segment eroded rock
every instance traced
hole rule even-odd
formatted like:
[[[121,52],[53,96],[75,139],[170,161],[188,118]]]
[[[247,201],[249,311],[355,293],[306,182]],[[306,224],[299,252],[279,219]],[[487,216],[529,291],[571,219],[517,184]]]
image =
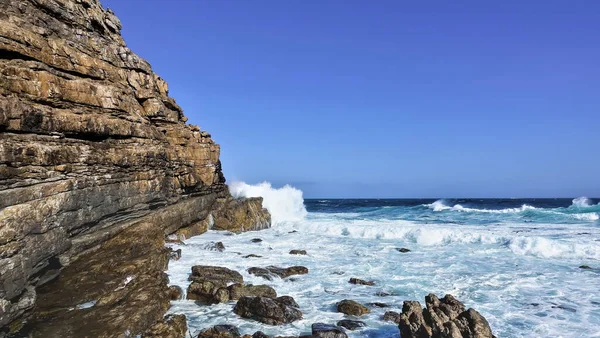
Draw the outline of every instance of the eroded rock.
[[[256,320],[269,325],[279,325],[293,322],[302,318],[302,313],[297,309],[287,305],[283,302],[279,302],[273,299],[265,297],[241,297],[234,308],[234,312],[242,317]]]
[[[242,337],[237,327],[230,325],[222,324],[220,325],[216,325],[210,328],[203,330],[199,333],[198,338],[237,338]]]
[[[312,330],[312,337],[325,338],[347,338],[346,334],[342,328],[338,326],[322,323],[314,323],[311,328]]]
[[[164,318],[164,319],[153,326],[143,334],[143,338],[187,338],[185,337],[187,330],[187,323],[185,315],[178,314],[180,315],[170,315]]]

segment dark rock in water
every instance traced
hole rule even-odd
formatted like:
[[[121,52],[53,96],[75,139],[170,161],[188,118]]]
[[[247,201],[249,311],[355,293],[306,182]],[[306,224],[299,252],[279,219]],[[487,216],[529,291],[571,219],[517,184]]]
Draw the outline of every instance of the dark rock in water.
[[[189,279],[193,281],[196,280],[210,280],[219,283],[223,286],[227,286],[228,283],[243,283],[243,276],[238,272],[224,267],[196,265],[192,267],[192,273]]]
[[[334,271],[330,274],[335,275],[343,275],[346,273],[342,271]]]
[[[353,331],[362,327],[365,327],[366,325],[364,322],[355,320],[342,320],[338,322],[337,321],[337,326],[343,327],[349,330],[351,330]]]
[[[285,304],[273,299],[264,297],[241,297],[234,308],[235,313],[242,317],[256,320],[269,325],[279,325],[293,322],[302,318],[302,313],[298,310]]]
[[[245,296],[253,297],[258,296],[272,298],[276,298],[277,294],[275,290],[271,287],[266,285],[253,285],[233,284],[228,287],[229,295],[229,299],[233,300],[237,300]]]
[[[173,260],[179,260],[181,257],[182,251],[181,249],[173,250],[172,248],[168,248],[169,252],[169,258]]]
[[[176,315],[168,315],[161,321],[152,326],[152,327],[143,334],[143,338],[184,338],[187,331],[187,326],[186,319],[185,315],[180,314]]]
[[[396,250],[402,253],[406,253],[411,251],[410,249],[404,248],[396,248]]]
[[[169,287],[169,295],[171,300],[180,300],[182,297],[183,291],[181,288],[181,287],[174,285],[170,286]]]
[[[242,258],[260,258],[264,257],[259,255],[253,254],[248,254],[250,255],[242,256]]]
[[[400,322],[401,315],[399,313],[392,311],[386,311],[383,317],[384,322],[385,321],[391,321],[397,324],[401,323]]]
[[[590,266],[586,265],[582,265],[578,267],[581,269],[592,269]]]
[[[375,295],[379,297],[386,297],[391,296],[391,294],[383,291],[380,291],[375,294]]]
[[[348,315],[359,316],[361,316],[365,314],[370,313],[369,309],[363,305],[355,301],[346,299],[341,301],[337,303],[337,311]]]
[[[384,308],[389,307],[389,305],[385,303],[377,302],[371,302],[373,303],[369,303],[369,305],[375,307]]]
[[[252,336],[252,338],[270,338],[270,337],[261,331],[259,331],[255,332]]]
[[[262,242],[263,240],[259,238],[255,238],[251,240],[251,242],[256,243]]]
[[[493,338],[489,325],[483,316],[473,309],[466,310],[463,304],[450,295],[446,295],[442,300],[438,299],[435,295],[431,294],[426,297],[426,309],[422,308],[419,302],[415,301],[405,301],[403,307],[399,325],[401,336],[403,338],[428,338],[432,337],[449,338]]]
[[[554,308],[568,311],[573,313],[577,312],[577,310],[573,308],[567,306],[561,305],[553,305],[552,308]]]
[[[229,289],[228,291],[227,287],[229,283],[243,284],[243,277],[237,272],[224,267],[210,266],[192,266],[192,273],[189,278],[192,282],[188,287],[186,299],[196,300],[211,304],[228,302],[230,299]]]
[[[296,302],[293,297],[289,296],[281,296],[276,299],[276,300],[278,303],[286,305],[292,307],[299,308],[299,306]]]
[[[223,243],[221,242],[207,242],[209,243],[205,243],[202,247],[202,249],[206,250],[213,251],[223,252],[225,249],[225,247]]]
[[[299,231],[295,230],[291,230],[293,231],[289,231],[288,233],[296,233]]]
[[[364,285],[371,286],[375,285],[375,282],[371,281],[367,281],[357,278],[350,278],[349,283],[353,284]]]
[[[242,337],[237,327],[231,325],[227,325],[223,324],[221,325],[216,325],[210,328],[204,330],[200,332],[200,334],[196,337],[201,338],[235,338]]]
[[[312,337],[319,338],[347,338],[347,335],[341,327],[328,324],[320,323],[313,323],[312,326]]]
[[[273,276],[277,276],[283,279],[290,276],[295,275],[307,274],[309,270],[305,267],[301,266],[295,266],[287,268],[281,268],[273,266],[269,266],[265,268],[252,267],[247,270],[251,274],[262,277],[268,280],[272,280]]]
[[[292,250],[288,253],[290,254],[295,255],[307,255],[307,251],[305,250]]]

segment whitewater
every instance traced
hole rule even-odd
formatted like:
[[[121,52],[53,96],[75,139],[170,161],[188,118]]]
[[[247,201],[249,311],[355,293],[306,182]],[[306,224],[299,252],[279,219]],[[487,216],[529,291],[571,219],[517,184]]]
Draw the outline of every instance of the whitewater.
[[[268,334],[286,336],[310,334],[310,324],[317,322],[335,323],[345,316],[335,311],[335,304],[342,299],[352,299],[365,304],[380,302],[388,304],[387,308],[371,307],[371,313],[359,318],[368,325],[361,330],[347,332],[350,337],[399,337],[397,326],[380,318],[387,311],[401,312],[403,300],[422,300],[426,294],[435,293],[440,296],[449,293],[486,317],[496,337],[600,337],[600,205],[597,200],[582,197],[574,199],[526,199],[352,200],[304,200],[301,191],[290,186],[275,189],[268,183],[252,185],[237,181],[229,186],[234,197],[264,197],[263,205],[272,215],[272,229],[238,234],[212,230],[179,244],[171,244],[173,248],[182,250],[181,260],[170,262],[168,272],[171,283],[186,290],[191,266],[202,264],[228,267],[241,273],[247,283],[271,285],[280,295],[290,295],[296,299],[304,316],[302,320],[284,326],[271,326],[240,318],[232,312],[234,303],[203,306],[187,300],[173,301],[170,313],[182,313],[187,316],[190,334],[195,335],[202,329],[219,324],[237,325],[243,335],[260,330]],[[286,266],[301,265],[309,269],[309,274],[270,281],[248,274],[246,269],[268,265]],[[352,277],[375,281],[375,286],[352,285],[347,282]],[[211,242],[222,242],[226,248],[224,252],[211,251]],[[309,255],[289,255],[292,249],[306,250]],[[411,252],[401,253],[396,248],[409,248]],[[250,254],[262,256],[257,258],[241,258]],[[260,238],[263,242],[253,243],[253,238]]]

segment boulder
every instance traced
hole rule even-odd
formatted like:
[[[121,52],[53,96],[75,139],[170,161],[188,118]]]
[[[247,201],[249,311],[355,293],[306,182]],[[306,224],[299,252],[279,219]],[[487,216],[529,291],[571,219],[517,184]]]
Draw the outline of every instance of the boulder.
[[[186,299],[195,300],[211,304],[228,302],[230,300],[230,296],[228,288],[228,284],[232,283],[243,284],[243,277],[237,272],[224,267],[210,266],[201,266],[192,266],[192,273],[190,277],[192,282],[188,288]]]
[[[353,331],[366,326],[365,322],[354,320],[350,320],[344,319],[346,320],[342,320],[337,323],[337,326],[343,327],[349,330]]]
[[[275,299],[264,297],[241,297],[234,308],[235,313],[242,317],[256,320],[269,325],[280,325],[293,322],[302,318],[302,313],[296,308],[289,306],[282,302],[279,302]]]
[[[351,300],[343,300],[338,303],[337,304],[337,311],[346,314],[346,315],[361,316],[365,314],[370,313],[369,309],[363,305],[355,301]]]
[[[357,278],[353,278],[355,277],[351,278],[350,277],[349,283],[353,284],[362,285],[372,286],[375,285],[375,282],[371,281],[367,281]]]
[[[271,287],[266,285],[247,285],[237,283],[232,285],[227,288],[229,292],[229,299],[233,300],[237,300],[243,297],[254,297],[258,296],[272,298],[276,298],[277,294],[275,290]]]
[[[293,297],[289,296],[281,296],[276,299],[276,300],[278,303],[286,305],[291,307],[298,308],[299,308],[299,306],[296,302]]]
[[[243,283],[243,276],[236,271],[224,267],[212,266],[208,266],[198,265],[192,267],[192,273],[189,279],[193,281],[197,281],[208,280],[221,284],[225,286],[229,283]]]
[[[170,286],[169,287],[169,296],[171,300],[180,300],[182,297],[183,291],[181,288],[181,287],[174,285]]]
[[[292,250],[288,253],[290,254],[295,255],[307,255],[307,251],[305,250]]]
[[[399,324],[400,323],[401,315],[398,313],[394,311],[387,311],[383,316],[382,320],[383,319],[385,321],[391,321],[397,324]]]
[[[184,338],[187,331],[186,319],[185,315],[180,314],[178,315],[170,315],[166,316],[163,320],[159,322],[154,325],[143,334],[143,338]]]
[[[275,275],[283,279],[290,276],[295,275],[307,274],[309,270],[305,267],[301,266],[294,266],[286,268],[281,268],[273,266],[268,266],[265,268],[253,267],[246,270],[251,274],[262,277],[268,280],[272,280]]]
[[[237,327],[230,325],[220,324],[222,325],[216,325],[210,328],[201,331],[197,337],[198,338],[235,338],[242,337]]]
[[[486,319],[473,309],[465,310],[465,306],[451,295],[447,295],[441,299],[430,293],[426,298],[426,309],[422,308],[419,302],[413,301],[406,301],[404,302],[399,324],[400,331],[403,338],[439,338],[493,338],[492,332]]]
[[[313,323],[311,329],[312,327],[312,337],[319,338],[347,338],[347,335],[341,327],[333,325],[321,323]]]

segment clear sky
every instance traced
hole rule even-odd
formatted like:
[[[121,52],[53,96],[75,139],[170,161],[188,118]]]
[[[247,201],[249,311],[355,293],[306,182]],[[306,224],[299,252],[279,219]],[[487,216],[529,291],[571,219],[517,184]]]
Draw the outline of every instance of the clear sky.
[[[289,183],[301,188],[307,197],[555,197],[600,196],[600,1],[474,1],[230,0],[102,0],[104,5],[113,9],[123,23],[123,34],[131,50],[150,61],[155,71],[169,82],[171,94],[183,108],[190,121],[209,131],[222,148],[222,161],[226,178],[254,183],[266,180],[278,185]]]

